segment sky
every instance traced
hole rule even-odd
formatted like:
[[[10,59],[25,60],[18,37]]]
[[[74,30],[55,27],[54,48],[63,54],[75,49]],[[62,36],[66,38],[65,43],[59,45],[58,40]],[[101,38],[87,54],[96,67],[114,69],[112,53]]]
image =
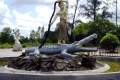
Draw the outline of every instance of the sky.
[[[52,14],[54,3],[57,0],[0,0],[0,31],[5,27],[9,27],[13,29],[17,28],[20,29],[21,35],[28,36],[29,36],[30,31],[34,29],[35,31],[40,25],[41,27],[44,26],[46,31],[47,29],[48,23],[50,18]],[[69,2],[69,14],[75,13],[74,12],[74,7],[76,3],[76,0],[68,0]],[[59,20],[57,19],[56,21],[51,28],[53,28],[50,30],[54,30],[56,25],[56,24]],[[80,4],[86,3],[86,1],[84,0],[80,0]],[[81,16],[82,21],[87,21],[87,19]],[[115,9],[115,7],[111,7],[110,11],[114,11]],[[113,23],[115,21],[115,17],[113,18],[112,19]],[[118,13],[119,15],[120,11],[118,8]],[[119,4],[120,2],[119,0],[118,0]],[[110,0],[105,0],[108,1]],[[120,21],[119,19],[118,22]],[[115,6],[114,4],[113,6]]]

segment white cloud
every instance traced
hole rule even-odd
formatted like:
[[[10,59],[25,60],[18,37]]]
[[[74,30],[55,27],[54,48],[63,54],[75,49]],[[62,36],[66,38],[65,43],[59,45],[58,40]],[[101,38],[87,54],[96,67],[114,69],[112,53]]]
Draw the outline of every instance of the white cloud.
[[[57,0],[13,0],[12,3],[12,4],[17,5],[27,5],[25,4],[30,5],[48,5]]]
[[[5,10],[6,8],[6,12],[1,16],[4,17],[2,21],[3,24],[13,25],[12,18],[12,16],[9,9],[8,8],[6,4]]]
[[[1,30],[5,27],[7,27],[11,25],[13,26],[12,20],[12,16],[8,7],[7,4],[4,3],[4,0],[0,0],[0,19],[1,17],[0,24],[1,22],[0,26],[0,30]]]
[[[51,7],[45,6],[37,6],[35,9],[37,16],[37,20],[41,21],[39,22],[43,24],[41,25],[43,25],[47,26],[50,18],[52,14],[52,10],[53,11]],[[46,28],[47,28],[47,27],[46,26]]]
[[[5,4],[3,0],[0,0],[0,15],[3,15],[3,17],[5,13],[8,12],[8,8],[6,4]]]
[[[38,29],[36,28],[41,25],[41,23],[30,15],[30,12],[26,13],[22,14],[24,13],[20,13],[14,10],[13,13],[16,19],[15,22],[16,20],[16,26],[19,30],[20,28],[21,33],[24,35],[29,34],[30,31],[34,29],[34,30]]]

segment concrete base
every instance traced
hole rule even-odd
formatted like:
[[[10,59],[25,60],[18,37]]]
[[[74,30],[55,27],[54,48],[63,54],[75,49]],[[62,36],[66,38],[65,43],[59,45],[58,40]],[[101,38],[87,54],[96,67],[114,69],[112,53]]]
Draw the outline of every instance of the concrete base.
[[[13,51],[22,51],[22,44],[21,46],[20,42],[15,42],[14,46],[13,47]]]
[[[58,71],[47,72],[33,71],[17,70],[19,69],[10,68],[6,66],[1,68],[6,71],[1,71],[5,73],[8,72],[6,73],[18,74],[31,75],[45,75],[43,76],[49,75],[53,76],[54,75],[60,75],[58,76],[65,75],[87,75],[91,74],[89,75],[94,74],[92,75],[99,73],[105,72],[106,71],[110,68],[109,65],[108,65],[104,63],[100,63],[100,62],[96,64],[100,67],[95,68],[97,69],[91,70],[77,71],[62,71],[56,72]]]
[[[108,73],[103,73],[93,72],[95,71],[91,72],[90,71],[88,72],[86,73],[88,74],[84,73],[84,74],[79,71],[80,72],[76,72],[70,71],[72,72],[66,72],[69,74],[67,74],[64,72],[59,72],[59,74],[55,72],[43,73],[32,71],[28,71],[24,72],[21,70],[17,70],[17,73],[15,69],[11,69],[6,67],[3,68],[7,71],[5,72],[0,72],[0,80],[120,80],[120,72]],[[100,72],[100,69],[99,70]]]

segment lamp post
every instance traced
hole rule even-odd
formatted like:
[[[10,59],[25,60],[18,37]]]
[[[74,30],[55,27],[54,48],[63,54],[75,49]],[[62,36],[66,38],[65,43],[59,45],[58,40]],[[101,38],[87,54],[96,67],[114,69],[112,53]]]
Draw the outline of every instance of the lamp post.
[[[116,1],[116,27],[118,27],[118,22],[117,24],[118,20],[118,14],[117,16],[118,11],[117,13],[118,8],[117,3],[118,3],[117,0]]]

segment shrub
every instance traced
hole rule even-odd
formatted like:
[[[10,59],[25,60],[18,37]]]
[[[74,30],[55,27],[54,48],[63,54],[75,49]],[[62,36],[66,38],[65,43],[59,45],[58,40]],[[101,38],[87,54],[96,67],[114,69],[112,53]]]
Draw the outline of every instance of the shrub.
[[[118,46],[120,42],[119,43],[119,38],[117,36],[110,33],[108,33],[101,39],[100,43],[100,47],[110,51],[111,52],[115,52],[115,50]]]

